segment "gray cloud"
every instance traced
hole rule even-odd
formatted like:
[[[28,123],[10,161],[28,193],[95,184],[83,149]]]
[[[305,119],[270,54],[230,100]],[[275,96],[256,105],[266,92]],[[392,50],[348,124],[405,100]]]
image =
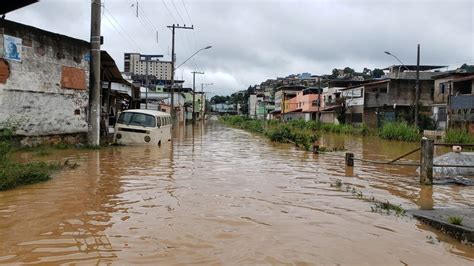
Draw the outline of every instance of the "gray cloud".
[[[116,60],[119,67],[123,68],[123,53],[133,51],[144,53],[163,54],[167,60],[170,56],[171,32],[165,27],[173,23],[196,25],[194,32],[187,30],[177,30],[177,63],[182,62],[195,51],[208,45],[213,45],[212,49],[201,52],[177,71],[177,76],[186,80],[186,86],[192,86],[191,70],[205,71],[206,75],[197,75],[197,83],[215,83],[207,91],[225,94],[240,90],[269,78],[308,71],[315,74],[329,73],[332,68],[350,66],[361,71],[363,67],[380,68],[397,63],[393,58],[383,54],[384,49],[391,51],[407,64],[414,64],[416,59],[416,44],[421,43],[423,64],[455,65],[464,62],[474,63],[474,4],[469,0],[439,1],[377,1],[373,0],[351,1],[232,1],[169,0],[140,1],[139,19],[135,14],[134,0],[105,0],[102,33],[105,38],[104,49],[108,50]],[[42,0],[38,3],[7,15],[9,19],[67,35],[87,40],[89,36],[90,2],[77,0],[63,1]],[[156,29],[158,33],[158,43],[156,43]]]

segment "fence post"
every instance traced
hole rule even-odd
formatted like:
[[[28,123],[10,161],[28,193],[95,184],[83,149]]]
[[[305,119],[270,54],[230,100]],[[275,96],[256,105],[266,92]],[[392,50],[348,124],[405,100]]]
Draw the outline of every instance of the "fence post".
[[[432,185],[433,183],[433,168],[434,146],[434,140],[423,138],[421,141],[421,154],[420,177],[420,183],[424,185]]]
[[[350,167],[354,166],[354,154],[352,153],[346,153],[345,156],[345,160],[346,166],[352,166]]]

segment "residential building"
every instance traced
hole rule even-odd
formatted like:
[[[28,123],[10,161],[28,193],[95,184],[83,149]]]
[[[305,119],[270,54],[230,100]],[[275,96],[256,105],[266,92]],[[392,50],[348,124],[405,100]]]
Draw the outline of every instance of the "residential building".
[[[459,128],[468,130],[472,134],[474,134],[474,74],[471,73],[471,75],[461,77],[451,80],[450,93],[448,100],[448,124],[449,128]]]
[[[318,88],[308,88],[301,91],[297,92],[296,96],[292,98],[285,102],[285,111],[283,116],[286,120],[299,119],[303,119],[306,121],[315,120],[319,119],[318,116],[324,105],[322,104],[323,100],[322,90]]]
[[[2,19],[0,25],[0,123],[13,123],[16,127],[16,133],[23,138],[24,144],[33,144],[44,141],[56,141],[79,142],[84,140],[88,132],[89,76],[90,43],[85,41],[50,32],[26,25]],[[5,42],[9,46],[4,48]],[[6,53],[7,49],[11,49]]]
[[[342,91],[347,88],[352,86],[356,86],[368,81],[355,80],[349,79],[333,79],[328,82],[328,87],[323,88],[323,107],[320,113],[320,121],[324,123],[331,123],[338,124],[342,122],[338,118],[338,114],[342,114],[345,107],[345,100],[342,96]]]
[[[288,113],[288,110],[284,108],[288,106],[285,103],[296,96],[298,92],[299,92],[305,89],[307,87],[300,85],[295,85],[297,86],[289,85],[285,85],[287,86],[282,86],[277,88],[275,94],[275,107],[273,112],[272,113],[275,118],[279,118],[280,119],[285,120],[285,118],[282,114]],[[288,119],[291,119],[291,116],[286,115]]]
[[[456,94],[453,90],[453,82],[458,79],[471,75],[473,73],[467,73],[463,71],[457,70],[453,70],[451,71],[447,71],[433,76],[434,80],[433,111],[433,118],[436,124],[436,128],[440,130],[444,130],[448,128],[448,100],[450,96]]]
[[[172,65],[172,61],[160,61],[159,59],[151,60],[147,60],[139,53],[124,53],[124,71],[128,73],[132,73],[134,75],[145,75],[147,74],[153,76],[159,80],[171,80]],[[148,72],[146,71],[148,66]]]
[[[372,127],[378,127],[382,126],[383,122],[399,120],[397,119],[407,120],[411,119],[416,97],[416,65],[397,65],[384,69],[390,72],[384,77],[386,80],[366,85],[364,92],[364,114],[368,115],[363,119],[366,124]],[[440,72],[434,72],[444,66],[421,65],[419,74],[420,86],[419,94],[420,112],[421,114],[431,115],[434,96],[434,84],[433,77]]]

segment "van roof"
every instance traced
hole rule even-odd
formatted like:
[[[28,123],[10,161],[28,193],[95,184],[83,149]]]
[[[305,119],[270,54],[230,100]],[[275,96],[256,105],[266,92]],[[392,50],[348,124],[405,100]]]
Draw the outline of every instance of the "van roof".
[[[168,113],[154,110],[140,109],[127,109],[129,110],[124,110],[123,113],[133,112],[134,113],[141,113],[156,116],[166,116],[170,117],[170,114]]]

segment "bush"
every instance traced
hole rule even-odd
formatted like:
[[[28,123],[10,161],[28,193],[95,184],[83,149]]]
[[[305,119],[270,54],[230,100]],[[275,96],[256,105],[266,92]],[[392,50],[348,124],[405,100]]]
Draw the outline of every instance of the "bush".
[[[281,123],[277,121],[254,120],[236,116],[228,116],[226,117],[221,117],[220,121],[225,124],[252,132],[264,135],[274,142],[292,142],[299,146],[303,147],[307,150],[310,150],[314,141],[318,139],[317,131],[312,127],[315,125],[303,120],[294,120],[287,123]]]
[[[444,138],[444,142],[447,143],[457,143],[470,144],[474,143],[474,136],[470,134],[466,130],[452,129],[448,129],[446,133]]]
[[[421,137],[417,127],[409,125],[405,122],[401,122],[397,123],[385,123],[379,134],[380,137],[384,139],[396,140],[412,142],[419,141]]]
[[[7,155],[11,152],[12,148],[10,143],[6,142],[0,142],[0,163],[1,163],[7,160]]]
[[[59,168],[59,165],[55,165],[42,162],[37,162],[25,164],[12,163],[8,162],[0,165],[0,191],[11,189],[18,186],[22,185],[31,184],[48,180],[50,179],[50,175],[49,175],[51,171]]]

